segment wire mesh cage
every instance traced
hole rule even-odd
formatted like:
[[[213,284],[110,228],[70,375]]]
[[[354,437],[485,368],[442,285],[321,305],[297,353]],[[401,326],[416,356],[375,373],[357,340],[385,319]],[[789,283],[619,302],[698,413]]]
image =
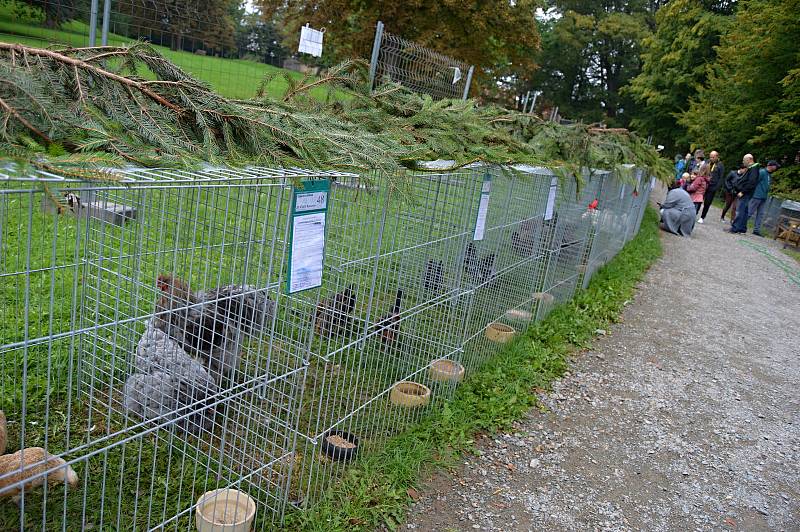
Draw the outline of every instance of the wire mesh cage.
[[[375,83],[396,82],[416,92],[427,94],[436,99],[467,99],[473,72],[473,66],[425,47],[421,45],[385,31],[382,22],[378,22],[370,67],[370,79]]]
[[[0,493],[19,496],[19,506],[0,510],[1,529],[37,527],[39,518],[43,529],[73,529],[77,524],[116,528],[190,527],[201,494],[216,489],[237,489],[247,493],[260,508],[256,522],[266,524],[281,520],[293,461],[299,407],[307,363],[307,346],[291,300],[279,289],[285,272],[287,214],[293,179],[330,178],[347,174],[285,171],[207,169],[196,173],[173,170],[115,172],[118,182],[110,184],[75,182],[48,174],[6,179],[0,198],[0,247],[2,251],[2,409],[8,419],[8,448],[23,451],[0,472]],[[43,482],[45,476],[68,480],[38,491],[22,490]]]
[[[0,507],[1,529],[148,528],[191,529],[195,516],[224,494],[243,493],[248,504],[232,507],[235,514],[255,509],[255,528],[266,529],[281,521],[288,505],[311,506],[351,463],[376,449],[451,398],[461,381],[493,356],[509,340],[569,298],[637,232],[650,189],[604,172],[586,171],[580,180],[542,168],[471,165],[465,168],[416,172],[398,176],[262,169],[116,170],[114,180],[102,183],[73,180],[45,172],[0,171],[0,296],[0,393],[8,425],[9,469],[0,472],[0,496],[17,496],[20,504]],[[317,287],[290,293],[293,206],[298,181],[329,183],[322,283]]]

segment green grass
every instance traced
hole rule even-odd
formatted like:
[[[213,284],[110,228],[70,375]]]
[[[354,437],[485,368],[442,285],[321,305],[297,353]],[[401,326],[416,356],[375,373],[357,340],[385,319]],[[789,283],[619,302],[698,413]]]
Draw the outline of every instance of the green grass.
[[[322,500],[309,510],[288,515],[288,529],[321,530],[371,530],[383,525],[393,529],[403,521],[406,509],[411,500],[407,493],[431,467],[449,466],[459,454],[473,450],[476,435],[506,429],[536,404],[535,390],[546,387],[567,369],[569,357],[578,350],[589,346],[596,330],[616,321],[623,306],[633,296],[636,284],[661,253],[656,211],[648,207],[639,233],[612,261],[596,273],[587,289],[578,292],[573,300],[559,307],[501,353],[492,358],[457,390],[454,398],[437,411],[432,412],[411,429],[387,442],[385,446],[347,470],[340,481],[326,491]]]
[[[785,248],[781,250],[783,253],[792,258],[799,263],[800,263],[800,251],[793,249],[789,248]]]
[[[209,83],[218,93],[230,98],[249,98],[254,97],[261,81],[267,75],[278,74],[269,85],[267,92],[274,97],[283,96],[288,84],[282,75],[286,74],[296,79],[302,79],[302,74],[254,61],[203,56],[181,51],[172,51],[168,47],[154,46],[155,49],[177,65],[198,78]],[[64,45],[72,47],[88,46],[89,27],[86,23],[79,21],[71,21],[62,25],[60,29],[50,29],[37,24],[35,17],[18,17],[13,11],[11,1],[0,1],[0,41],[12,42],[35,47],[46,47],[52,45]],[[109,37],[109,45],[120,46],[131,43],[130,39],[111,33]],[[326,98],[327,91],[321,88],[312,90],[311,94],[320,99]]]

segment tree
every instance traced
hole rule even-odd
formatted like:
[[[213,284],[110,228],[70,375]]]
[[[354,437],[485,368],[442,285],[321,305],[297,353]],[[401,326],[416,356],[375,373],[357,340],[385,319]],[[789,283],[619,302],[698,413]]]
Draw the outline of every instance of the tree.
[[[704,82],[706,67],[716,59],[715,48],[730,22],[732,7],[729,2],[698,2],[694,0],[672,0],[659,10],[655,17],[656,31],[643,41],[642,70],[625,89],[639,106],[639,111],[632,121],[632,126],[642,133],[654,135],[657,142],[666,146],[670,152],[685,150],[691,142],[685,126],[678,123],[678,119],[689,107],[690,101]]]
[[[475,82],[490,88],[494,82],[512,74],[522,77],[530,77],[535,67],[533,56],[539,45],[539,37],[536,29],[534,13],[536,0],[491,0],[466,4],[459,0],[442,0],[435,2],[416,0],[405,2],[382,0],[367,2],[360,0],[329,0],[309,1],[257,0],[268,20],[280,19],[284,28],[287,48],[296,49],[300,26],[307,23],[316,28],[326,28],[324,54],[331,54],[334,61],[352,58],[370,58],[377,20],[383,21],[387,31],[476,66]]]
[[[650,33],[651,14],[648,10],[649,3],[641,1],[578,0],[554,0],[551,4],[550,20],[543,24],[543,47],[537,58],[541,67],[534,77],[530,88],[541,90],[546,101],[558,106],[561,114],[567,117],[587,121],[607,121],[609,125],[624,126],[629,123],[634,105],[630,97],[619,91],[631,78],[638,74],[640,66],[639,53],[642,40]]]
[[[39,8],[44,14],[44,25],[48,28],[54,29],[60,27],[62,23],[72,20],[75,16],[75,4],[74,0],[25,0],[26,4]]]
[[[737,161],[745,152],[752,152],[758,160],[777,159],[794,164],[800,145],[800,127],[798,120],[800,113],[800,85],[797,68],[800,57],[800,26],[797,22],[797,14],[800,10],[800,0],[743,0],[739,6],[729,32],[724,35],[717,50],[717,61],[707,68],[708,82],[706,87],[701,87],[696,98],[692,99],[690,107],[680,118],[680,122],[697,143],[708,148],[721,148],[729,161]],[[787,168],[780,173],[788,174],[792,171]]]
[[[204,48],[219,51],[235,47],[234,35],[235,31],[232,4],[239,4],[238,0],[139,0],[134,2],[124,3],[120,6],[121,12],[135,22],[134,27],[141,35],[145,30],[149,38],[177,50]]]
[[[288,55],[287,50],[281,45],[282,37],[274,24],[263,20],[260,14],[255,13],[244,16],[236,31],[236,43],[240,57],[247,55],[256,56],[260,61],[277,65],[280,60]]]

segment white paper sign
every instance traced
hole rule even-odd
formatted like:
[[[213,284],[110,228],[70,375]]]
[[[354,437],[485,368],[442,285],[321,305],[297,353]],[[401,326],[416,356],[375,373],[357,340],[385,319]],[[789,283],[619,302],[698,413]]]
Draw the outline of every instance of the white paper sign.
[[[320,192],[300,193],[297,194],[295,211],[298,213],[314,210],[327,209],[327,198],[328,194],[325,190]]]
[[[291,270],[289,292],[291,293],[322,285],[322,281],[324,250],[325,224],[325,212],[294,216],[293,221],[293,232]]]
[[[473,238],[473,240],[478,241],[483,240],[485,233],[485,228],[488,210],[490,194],[482,194],[480,201]]]
[[[545,221],[552,220],[554,211],[558,182],[558,177],[553,177],[550,185],[547,202],[544,218]]]
[[[452,83],[453,85],[455,84],[462,79],[462,75],[461,71],[459,67],[451,67],[454,68],[454,75]]]
[[[316,57],[320,57],[322,53],[323,38],[324,32],[313,29],[307,25],[302,27],[298,51],[300,52],[309,54]]]

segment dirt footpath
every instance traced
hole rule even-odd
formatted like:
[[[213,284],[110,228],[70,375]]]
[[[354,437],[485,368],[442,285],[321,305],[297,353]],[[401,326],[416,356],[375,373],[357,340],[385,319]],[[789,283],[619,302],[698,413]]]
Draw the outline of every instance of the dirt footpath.
[[[800,268],[771,242],[757,237],[725,234],[716,219],[698,227],[690,239],[664,234],[664,256],[646,276],[634,301],[627,306],[623,319],[596,342],[596,348],[575,358],[572,371],[542,400],[546,408],[529,414],[512,432],[480,442],[480,455],[466,458],[459,470],[427,480],[404,528],[430,531],[471,530],[800,530],[800,285]]]

